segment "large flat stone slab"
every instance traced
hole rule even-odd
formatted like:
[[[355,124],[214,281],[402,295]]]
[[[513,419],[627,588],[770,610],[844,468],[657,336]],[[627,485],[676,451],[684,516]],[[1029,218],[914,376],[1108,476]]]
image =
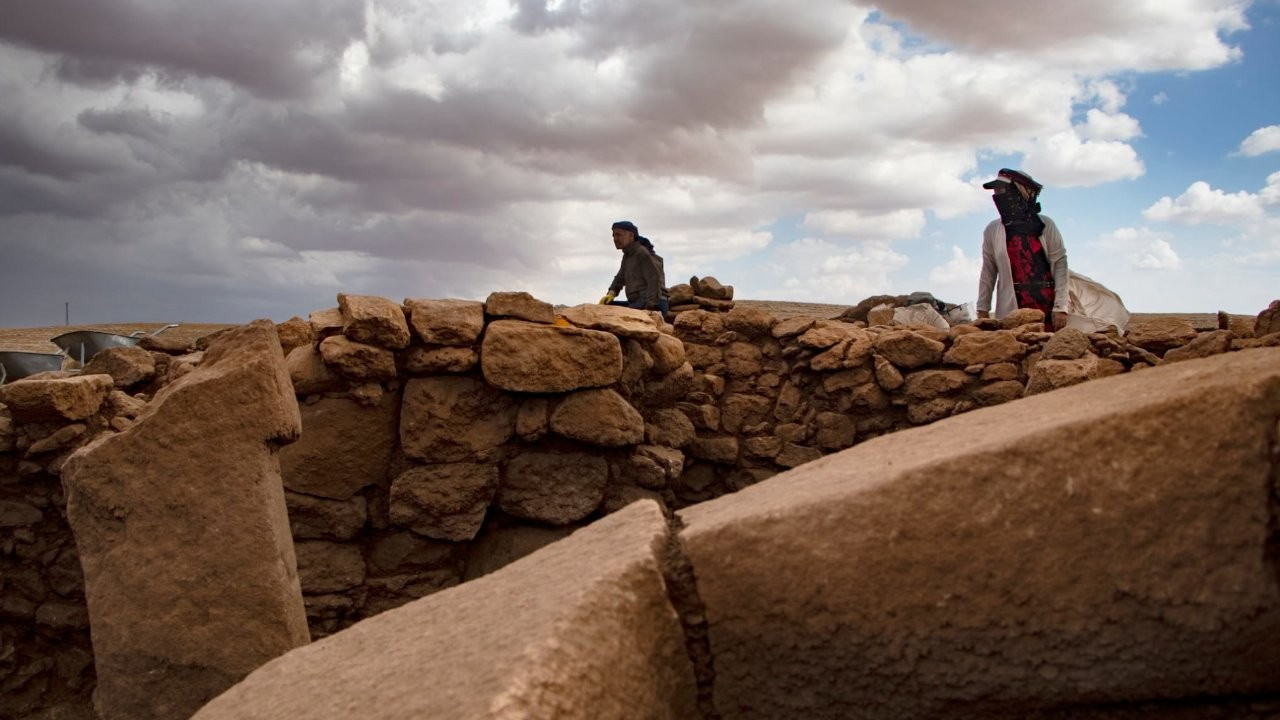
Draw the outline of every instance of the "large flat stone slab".
[[[513,718],[697,718],[693,676],[676,616],[668,600],[660,560],[667,539],[665,519],[655,502],[638,502],[493,573],[376,616],[265,665],[193,716],[197,720],[343,720],[356,716],[369,720]]]
[[[127,431],[98,439],[69,457],[62,474],[67,493],[67,518],[75,535],[83,570],[97,677],[95,704],[103,719],[184,718],[267,660],[310,641],[275,448],[298,437],[302,424],[273,324],[263,319],[228,331],[205,352],[202,364],[159,392]]]
[[[982,718],[1047,717],[1118,717],[1126,703],[1275,695],[1280,689],[1280,597],[1275,556],[1267,542],[1275,534],[1277,418],[1280,414],[1280,349],[1244,351],[1091,382],[878,438],[728,496],[684,510],[681,540],[694,568],[715,659],[714,703],[724,718],[841,717],[878,718]]]

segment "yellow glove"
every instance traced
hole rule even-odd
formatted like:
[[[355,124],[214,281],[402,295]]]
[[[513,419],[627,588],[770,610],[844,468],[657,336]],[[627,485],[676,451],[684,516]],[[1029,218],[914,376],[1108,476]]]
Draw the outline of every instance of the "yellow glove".
[[[600,300],[598,304],[607,305],[611,303],[615,298],[615,293],[610,292],[603,296]]]

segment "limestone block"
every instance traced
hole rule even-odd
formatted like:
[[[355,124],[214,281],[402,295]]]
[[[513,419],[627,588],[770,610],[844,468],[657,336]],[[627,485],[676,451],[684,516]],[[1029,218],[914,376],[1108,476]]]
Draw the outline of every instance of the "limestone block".
[[[1084,382],[1099,377],[1099,357],[1089,354],[1077,360],[1039,360],[1029,374],[1025,395],[1032,395]]]
[[[346,398],[325,398],[300,409],[303,431],[299,441],[281,449],[279,460],[285,487],[293,491],[336,500],[346,500],[367,486],[385,483],[388,469],[398,434],[397,424],[400,413],[400,395],[388,392],[369,407]]]
[[[763,355],[760,347],[752,343],[744,342],[734,342],[725,347],[723,353],[723,360],[726,366],[726,374],[730,377],[750,377],[760,374],[763,370]]]
[[[1231,349],[1232,333],[1228,330],[1216,330],[1211,332],[1199,333],[1196,338],[1183,346],[1171,349],[1166,352],[1163,359],[1167,362],[1202,358],[1224,353]]]
[[[608,475],[607,463],[601,456],[582,453],[529,452],[519,455],[509,461],[504,469],[498,495],[498,505],[503,511],[515,516],[555,525],[563,525],[583,519],[597,508],[602,500]]]
[[[1269,506],[1274,479],[1275,408],[1280,407],[1280,349],[1267,349],[1151,368],[945,419],[931,426],[885,435],[728,496],[682,510],[681,542],[695,569],[715,662],[714,703],[722,717],[843,717],[856,707],[860,718],[1011,718],[1055,716],[1089,698],[1090,708],[1119,708],[1137,701],[1175,708],[1191,697],[1271,696],[1280,691],[1280,591],[1268,545],[1275,533]],[[798,558],[836,558],[816,571]]]
[[[703,310],[694,310],[680,313],[677,317],[674,324],[676,336],[687,342],[702,343],[713,343],[727,330],[724,319],[724,315]]]
[[[684,345],[687,361],[696,369],[703,370],[723,362],[723,348],[693,343],[689,343]]]
[[[102,718],[184,718],[265,661],[309,640],[275,447],[298,438],[301,421],[272,322],[261,320],[229,330],[209,347],[201,365],[161,391],[127,431],[102,436],[70,456],[61,475],[67,494],[67,517],[80,552],[97,670],[96,706]]]
[[[298,316],[293,316],[288,320],[276,325],[277,335],[280,341],[283,354],[287,357],[295,348],[315,344],[317,339],[315,332],[310,322]]]
[[[711,299],[728,301],[733,299],[733,287],[723,285],[715,278],[711,276],[701,278],[694,286],[695,291],[695,295]]]
[[[1275,333],[1280,332],[1280,300],[1274,300],[1256,317],[1252,335],[1257,338],[1261,338]]]
[[[83,436],[87,430],[87,426],[82,423],[75,423],[61,427],[51,434],[32,443],[26,451],[26,457],[61,450],[71,443]]]
[[[193,720],[282,720],[303,717],[326,720],[350,717],[354,707],[365,720],[500,718],[607,718],[640,717],[662,720],[697,717],[695,684],[679,621],[668,599],[661,563],[666,541],[666,522],[655,502],[638,502],[493,573],[370,619],[271,664],[201,710]]]
[[[409,322],[415,334],[429,345],[470,346],[476,342],[485,328],[484,305],[477,301],[450,299],[431,300],[406,298],[404,304],[409,313]]]
[[[472,539],[480,529],[489,505],[493,499],[498,485],[499,475],[497,466],[490,464],[453,463],[413,467],[400,474],[392,484],[390,494],[391,521],[395,524],[431,538],[453,541],[464,541]]]
[[[7,407],[11,419],[16,423],[85,420],[97,412],[114,388],[113,380],[107,375],[80,375],[66,378],[45,380],[27,379],[0,386],[0,403]]]
[[[907,406],[907,420],[913,424],[920,425],[935,422],[951,415],[957,410],[958,402],[955,398],[936,397],[932,399],[912,402]]]
[[[1187,344],[1197,337],[1197,332],[1194,326],[1186,319],[1174,317],[1156,317],[1152,318],[1132,318],[1125,332],[1125,339],[1131,344],[1156,355],[1161,356],[1170,349]]]
[[[1007,330],[1017,328],[1028,324],[1039,323],[1043,323],[1045,319],[1045,315],[1043,311],[1037,309],[1025,308],[1017,308],[1001,319],[1002,327]]]
[[[1016,362],[1025,356],[1027,349],[1026,345],[1018,341],[1014,333],[1006,330],[999,331],[975,332],[955,338],[952,346],[943,358],[947,364],[961,366],[980,364],[985,365]]]
[[[648,343],[655,342],[661,333],[652,316],[643,310],[611,305],[584,304],[563,309],[560,314],[567,321],[576,327],[607,332],[623,338],[629,338]]]
[[[341,334],[343,322],[341,309],[336,307],[327,309],[314,311],[309,314],[308,321],[316,338],[321,339]]]
[[[782,449],[783,442],[781,438],[770,436],[744,438],[742,445],[744,454],[750,457],[761,459],[774,459]]]
[[[792,442],[784,442],[781,450],[775,458],[775,462],[782,467],[791,468],[819,459],[822,455],[821,451],[816,448],[805,446]]]
[[[573,327],[542,325],[514,320],[500,320],[488,324],[481,349],[481,367],[486,381],[499,388],[519,392],[564,392],[584,388],[608,386],[618,381],[622,372],[622,353],[619,338],[610,333]]]
[[[364,497],[356,496],[346,500],[335,500],[311,496],[286,490],[285,496],[292,537],[296,539],[316,539],[349,540],[355,537],[364,525],[367,517],[367,504]]]
[[[366,566],[358,546],[347,544],[322,541],[303,541],[296,544],[298,574],[302,591],[311,594],[339,592],[357,587],[365,581]]]
[[[549,402],[546,398],[538,397],[532,397],[524,400],[520,405],[517,411],[515,432],[521,439],[532,442],[540,439],[549,431]]]
[[[770,337],[772,329],[779,320],[771,313],[759,308],[750,308],[738,306],[732,309],[725,316],[724,321],[727,328],[741,333],[748,338],[757,338]]]
[[[686,414],[677,409],[665,408],[653,412],[645,428],[646,443],[674,448],[684,448],[696,437],[696,429]]]
[[[94,375],[99,374],[111,376],[116,388],[126,388],[151,379],[156,375],[156,361],[150,352],[139,346],[108,348],[96,354],[82,369],[81,375]]]
[[[437,347],[412,347],[405,354],[404,367],[407,372],[414,374],[460,373],[470,371],[479,363],[479,355],[475,348],[439,346]]]
[[[343,335],[355,342],[395,350],[407,347],[410,339],[409,329],[402,306],[384,297],[339,293],[337,297],[343,320]]]
[[[770,419],[773,408],[773,402],[766,398],[753,395],[739,394],[732,394],[725,397],[721,405],[721,427],[728,433],[739,433],[743,428],[759,424]]]
[[[913,401],[930,400],[940,395],[957,391],[965,387],[974,381],[973,376],[961,370],[948,370],[926,369],[913,372],[906,375],[903,390],[904,394]]]
[[[801,335],[809,330],[816,324],[817,320],[811,317],[803,316],[796,316],[788,318],[784,318],[778,321],[772,328],[770,334],[776,339],[780,339],[793,337]]]
[[[1045,344],[1041,351],[1043,359],[1066,360],[1076,360],[1093,351],[1093,344],[1079,329],[1069,327],[1058,330]]]
[[[631,386],[638,382],[647,375],[654,365],[653,357],[647,352],[645,344],[633,339],[622,339],[623,355],[623,369],[619,382],[625,386]]]
[[[705,437],[695,438],[689,447],[689,454],[695,458],[720,464],[733,465],[738,461],[739,443],[736,436],[719,436],[717,437]]]
[[[457,560],[459,544],[428,539],[408,531],[393,531],[380,535],[367,552],[367,569],[370,575],[383,575],[406,574],[438,569],[449,566]]]
[[[1019,380],[1021,377],[1021,369],[1019,363],[1009,362],[1002,362],[993,364],[985,365],[979,378],[984,381],[1008,381]]]
[[[644,421],[640,413],[615,391],[611,389],[581,390],[569,395],[556,405],[550,416],[549,425],[552,431],[563,436],[595,445],[614,447],[638,444],[644,441]]]
[[[824,412],[817,415],[815,419],[816,429],[814,439],[819,448],[829,451],[846,449],[852,445],[856,435],[856,426],[853,420],[845,414],[829,412]]]
[[[687,283],[682,283],[671,286],[668,290],[668,298],[670,306],[693,304],[694,294],[693,289],[691,285]]]
[[[362,381],[377,381],[394,379],[397,374],[394,354],[389,350],[373,345],[353,341],[344,336],[332,336],[320,341],[319,348],[324,362],[344,377]]]
[[[666,480],[673,480],[682,475],[685,457],[683,453],[678,449],[663,446],[643,445],[636,448],[633,458],[644,458],[653,462],[662,472]]]
[[[665,375],[681,367],[686,361],[686,352],[684,344],[672,335],[661,333],[649,348],[653,361],[653,372],[660,375]]]
[[[400,417],[400,441],[406,456],[426,462],[459,462],[485,459],[491,452],[509,440],[515,431],[515,421],[518,405],[513,397],[471,377],[443,376],[411,379],[406,383]]]
[[[821,350],[833,347],[843,341],[856,336],[866,337],[866,333],[850,323],[828,320],[818,320],[806,331],[797,338],[797,343],[804,347]]]
[[[346,383],[340,375],[325,362],[317,346],[306,344],[292,349],[286,358],[286,366],[296,394],[301,395],[318,394],[338,390],[345,387]]]
[[[892,391],[901,387],[906,380],[900,370],[891,362],[885,358],[878,355],[874,359],[874,363],[875,369],[874,373],[875,381],[879,384],[881,388],[887,391]]]
[[[875,352],[900,368],[911,369],[938,363],[942,358],[945,345],[941,342],[927,338],[912,330],[896,330],[882,333],[874,339]]]
[[[536,299],[529,292],[494,292],[489,295],[484,304],[484,311],[486,315],[495,318],[510,318],[545,324],[552,324],[555,320],[555,312],[551,304]]]
[[[865,364],[861,367],[843,370],[824,375],[822,379],[823,389],[828,393],[834,395],[872,381],[877,375]],[[877,356],[876,361],[882,362],[892,368],[891,364]]]
[[[0,500],[0,528],[24,527],[36,525],[43,521],[44,515],[41,510],[27,503],[13,500]]]
[[[1024,395],[1025,387],[1024,383],[1016,380],[997,380],[986,384],[973,392],[971,397],[978,405],[983,406],[997,405],[1020,398]]]

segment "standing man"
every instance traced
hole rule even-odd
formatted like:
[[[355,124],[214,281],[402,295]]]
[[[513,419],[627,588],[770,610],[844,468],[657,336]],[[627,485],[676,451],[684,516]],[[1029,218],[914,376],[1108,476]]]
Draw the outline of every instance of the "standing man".
[[[639,235],[637,226],[629,221],[619,221],[612,224],[612,236],[615,247],[623,252],[620,268],[613,280],[606,295],[600,300],[600,304],[611,304],[646,310],[659,310],[666,316],[669,310],[668,297],[662,258],[655,253],[652,243],[646,238]],[[615,301],[617,293],[625,287],[626,301]]]
[[[983,237],[982,261],[977,304],[978,318],[990,317],[992,290],[996,293],[995,317],[1002,318],[1018,308],[1032,308],[1044,311],[1046,329],[1052,331],[1066,326],[1068,305],[1068,263],[1061,235],[1052,219],[1039,213],[1038,194],[1043,187],[1028,175],[1017,170],[1001,169],[996,178],[982,186],[993,191],[993,200],[1000,216],[986,227]]]

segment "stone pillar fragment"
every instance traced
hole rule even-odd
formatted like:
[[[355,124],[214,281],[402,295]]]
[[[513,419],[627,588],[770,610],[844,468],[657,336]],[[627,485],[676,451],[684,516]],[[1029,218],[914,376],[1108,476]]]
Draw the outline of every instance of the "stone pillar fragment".
[[[296,440],[302,426],[274,326],[262,319],[227,333],[208,349],[201,365],[161,391],[126,432],[102,437],[74,454],[64,467],[68,519],[75,534],[83,565],[98,683],[94,702],[103,720],[184,718],[266,661],[309,640],[276,451],[278,444]]]

